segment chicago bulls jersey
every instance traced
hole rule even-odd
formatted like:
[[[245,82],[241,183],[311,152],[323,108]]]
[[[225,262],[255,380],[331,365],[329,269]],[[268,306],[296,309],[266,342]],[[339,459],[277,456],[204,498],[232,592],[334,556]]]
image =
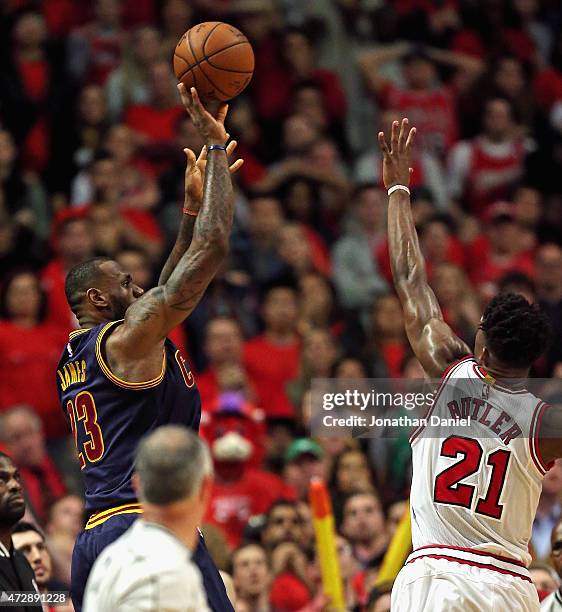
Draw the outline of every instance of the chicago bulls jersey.
[[[502,559],[513,559],[525,566],[531,562],[528,545],[544,476],[548,468],[540,456],[537,433],[546,404],[525,389],[511,389],[496,382],[479,364],[473,356],[467,356],[449,367],[443,377],[428,415],[443,419],[470,418],[469,425],[455,428],[443,425],[430,428],[419,427],[411,436],[413,468],[411,496],[412,537],[414,550],[434,548],[448,555],[455,547],[459,552],[470,549],[473,561],[478,562],[478,554],[486,553],[498,559],[497,563],[502,566]]]

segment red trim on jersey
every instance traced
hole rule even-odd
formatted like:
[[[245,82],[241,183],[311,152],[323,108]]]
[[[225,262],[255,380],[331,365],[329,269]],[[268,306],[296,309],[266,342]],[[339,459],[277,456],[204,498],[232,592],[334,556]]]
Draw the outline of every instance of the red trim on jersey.
[[[430,554],[425,555],[421,555],[407,562],[409,564],[423,558],[444,559],[448,561],[472,566],[494,571],[506,575],[514,576],[531,583],[532,581],[530,577],[503,569],[493,565],[475,562],[464,559],[446,555]]]
[[[526,568],[526,565],[522,562],[516,559],[488,552],[477,550],[470,548],[465,548],[456,546],[446,545],[430,544],[432,545],[425,545],[416,549],[414,553],[418,551],[430,548],[448,549],[457,550],[465,552],[476,555],[491,557],[500,561],[507,563],[511,563],[521,567]]]
[[[494,380],[493,386],[499,390],[506,393],[511,394],[525,394],[530,392],[526,388],[516,389],[511,389],[507,386],[503,385]],[[482,380],[486,380],[485,376],[490,376],[486,370],[479,364],[474,364],[474,370],[478,377],[482,379]]]
[[[540,430],[540,426],[544,412],[548,407],[550,406],[541,400],[540,400],[535,408],[531,424],[529,439],[530,454],[536,467],[543,476],[550,468],[552,464],[546,464],[541,455],[538,438]]]
[[[467,360],[474,359],[474,355],[467,355],[450,364],[444,371],[435,393],[434,401],[424,418],[428,419],[431,415],[434,409],[438,399],[444,387],[446,380],[452,373],[456,367]],[[423,430],[426,426],[422,424],[418,426],[418,428],[413,431],[409,438],[410,446]]]

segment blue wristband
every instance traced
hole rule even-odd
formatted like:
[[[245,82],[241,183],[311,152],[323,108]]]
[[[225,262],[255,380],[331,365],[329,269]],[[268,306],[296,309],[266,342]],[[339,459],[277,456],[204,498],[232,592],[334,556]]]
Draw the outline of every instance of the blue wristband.
[[[210,151],[217,150],[226,151],[227,148],[226,145],[212,144],[207,146],[207,153],[212,152]]]

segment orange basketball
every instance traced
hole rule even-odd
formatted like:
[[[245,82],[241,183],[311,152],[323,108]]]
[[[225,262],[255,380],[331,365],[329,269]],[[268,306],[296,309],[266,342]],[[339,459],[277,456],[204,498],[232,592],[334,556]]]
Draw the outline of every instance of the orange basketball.
[[[175,50],[173,60],[175,74],[180,82],[184,83],[188,91],[190,87],[195,87],[202,101],[208,102],[213,100],[226,101],[240,94],[250,82],[254,69],[254,53],[248,39],[236,28],[226,23],[218,22],[204,22],[189,29],[180,39]]]

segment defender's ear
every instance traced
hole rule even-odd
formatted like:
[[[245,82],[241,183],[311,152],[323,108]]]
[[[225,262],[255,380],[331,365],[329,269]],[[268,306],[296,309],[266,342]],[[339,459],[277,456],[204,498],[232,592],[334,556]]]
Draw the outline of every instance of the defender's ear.
[[[109,302],[102,292],[98,289],[94,288],[89,288],[86,292],[87,300],[88,298],[89,303],[99,309],[103,309],[109,307]]]
[[[486,346],[483,347],[483,348],[480,356],[477,356],[483,366],[489,366],[490,362],[490,354]]]

